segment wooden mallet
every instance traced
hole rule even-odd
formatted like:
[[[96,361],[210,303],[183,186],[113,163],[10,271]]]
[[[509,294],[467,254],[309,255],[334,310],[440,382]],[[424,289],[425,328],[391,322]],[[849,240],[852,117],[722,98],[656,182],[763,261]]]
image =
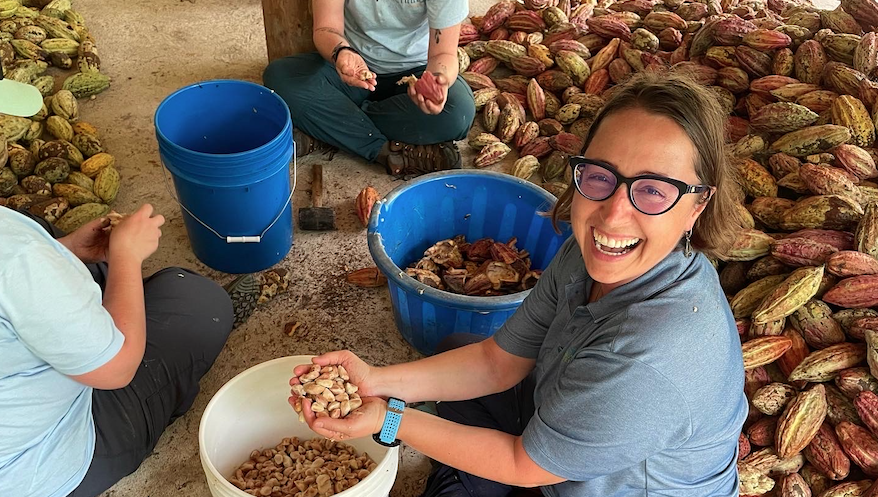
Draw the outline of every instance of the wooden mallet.
[[[311,185],[312,207],[299,208],[299,227],[303,230],[319,231],[332,230],[336,229],[335,218],[335,214],[332,208],[322,207],[323,184],[322,171],[322,164],[314,164],[312,168],[312,181]]]

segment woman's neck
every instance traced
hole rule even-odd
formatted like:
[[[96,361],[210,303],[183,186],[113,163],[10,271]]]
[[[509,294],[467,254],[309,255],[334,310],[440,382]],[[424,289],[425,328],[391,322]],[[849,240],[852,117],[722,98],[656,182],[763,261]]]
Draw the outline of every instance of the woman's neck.
[[[599,281],[594,281],[592,284],[591,290],[589,294],[589,300],[588,298],[589,303],[595,302],[603,296],[605,295],[604,287]]]

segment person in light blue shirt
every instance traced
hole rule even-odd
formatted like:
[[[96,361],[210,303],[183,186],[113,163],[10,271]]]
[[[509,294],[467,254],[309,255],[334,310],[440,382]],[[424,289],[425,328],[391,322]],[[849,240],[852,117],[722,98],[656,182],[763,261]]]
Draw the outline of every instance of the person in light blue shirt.
[[[157,249],[164,218],[145,205],[111,229],[108,217],[99,218],[68,234],[29,213],[0,206],[0,497],[95,497],[136,469],[152,450],[167,425],[188,410],[199,390],[198,382],[213,364],[233,327],[235,307],[227,292],[211,280],[181,268],[164,268],[144,280],[141,271],[143,261]],[[236,283],[254,282],[252,275],[244,275]],[[237,284],[229,289],[238,292],[242,286]]]
[[[460,154],[454,142],[465,138],[474,120],[475,106],[472,90],[458,73],[457,49],[461,21],[468,17],[468,0],[321,0],[313,2],[313,40],[317,51],[278,59],[269,64],[263,75],[264,84],[279,94],[289,105],[293,122],[297,156],[304,156],[316,150],[339,149],[383,165],[388,173],[397,176],[415,176],[433,171],[460,168]],[[425,71],[435,76],[439,93],[432,98],[406,84],[397,84],[406,76],[424,77]]]
[[[439,417],[416,409],[404,408],[394,437],[438,462],[426,485],[424,497],[507,497],[519,487],[539,487],[545,497],[737,497],[737,442],[748,411],[740,342],[732,314],[709,258],[723,255],[743,226],[735,206],[737,189],[724,149],[724,113],[710,91],[679,73],[639,73],[615,89],[589,129],[583,155],[569,158],[572,180],[552,210],[553,220],[569,220],[573,232],[517,310],[492,337],[450,335],[434,356],[416,362],[373,368],[348,351],[330,352],[312,360],[318,365],[343,364],[363,399],[363,406],[342,420],[315,416],[307,399],[302,401],[304,417],[315,433],[338,440],[370,436],[389,426],[388,396],[407,402],[436,400]],[[293,377],[290,403],[298,402]],[[301,365],[294,372],[305,373],[310,365]]]

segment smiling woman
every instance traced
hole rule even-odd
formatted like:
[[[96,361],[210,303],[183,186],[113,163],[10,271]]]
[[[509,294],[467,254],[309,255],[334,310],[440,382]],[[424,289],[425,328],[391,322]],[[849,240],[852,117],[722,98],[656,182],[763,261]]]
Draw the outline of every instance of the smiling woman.
[[[546,497],[637,497],[657,495],[729,497],[739,495],[736,468],[738,438],[748,410],[743,390],[743,361],[735,322],[708,255],[722,254],[740,225],[731,202],[736,188],[725,157],[722,112],[707,89],[679,75],[665,73],[636,75],[614,93],[591,127],[584,156],[570,159],[573,180],[553,211],[554,219],[569,218],[573,232],[514,315],[490,338],[454,334],[440,345],[436,355],[416,362],[377,368],[369,366],[349,352],[332,352],[314,359],[319,365],[343,364],[362,393],[364,405],[345,419],[316,418],[305,406],[305,416],[311,427],[323,436],[348,439],[381,432],[381,442],[400,441],[440,462],[428,481],[424,497],[507,497],[514,487],[540,487]],[[436,400],[440,419],[415,409],[403,409],[399,399],[410,402]]]
[[[593,159],[600,158],[600,150],[589,149],[601,129],[613,142],[598,146],[623,148],[630,156],[640,152],[639,164],[633,166],[639,174],[658,166],[650,155],[664,154],[664,162],[677,171],[691,169],[697,184],[710,186],[709,202],[704,203],[694,220],[694,225],[687,228],[692,246],[709,256],[719,256],[732,245],[736,231],[743,223],[734,206],[738,192],[735,185],[733,168],[729,167],[724,144],[724,113],[715,103],[712,95],[683,75],[642,73],[618,90],[596,117],[585,140],[585,155]],[[553,219],[569,219],[577,190],[569,187],[561,196],[553,211]],[[605,130],[614,125],[623,129]],[[630,127],[631,122],[638,123],[636,127]]]

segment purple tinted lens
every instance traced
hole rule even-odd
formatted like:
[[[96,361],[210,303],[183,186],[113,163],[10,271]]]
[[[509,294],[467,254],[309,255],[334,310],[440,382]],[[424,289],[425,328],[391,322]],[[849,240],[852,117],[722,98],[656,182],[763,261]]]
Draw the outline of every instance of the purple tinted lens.
[[[679,190],[675,186],[659,180],[645,179],[634,181],[632,188],[632,196],[637,207],[644,212],[648,214],[656,214],[661,213],[670,208],[675,202],[679,195]]]
[[[578,167],[580,175],[579,178],[579,186],[582,193],[587,197],[593,200],[602,200],[607,198],[612,194],[615,189],[617,181],[615,175],[610,171],[604,167],[592,164],[583,164]]]

